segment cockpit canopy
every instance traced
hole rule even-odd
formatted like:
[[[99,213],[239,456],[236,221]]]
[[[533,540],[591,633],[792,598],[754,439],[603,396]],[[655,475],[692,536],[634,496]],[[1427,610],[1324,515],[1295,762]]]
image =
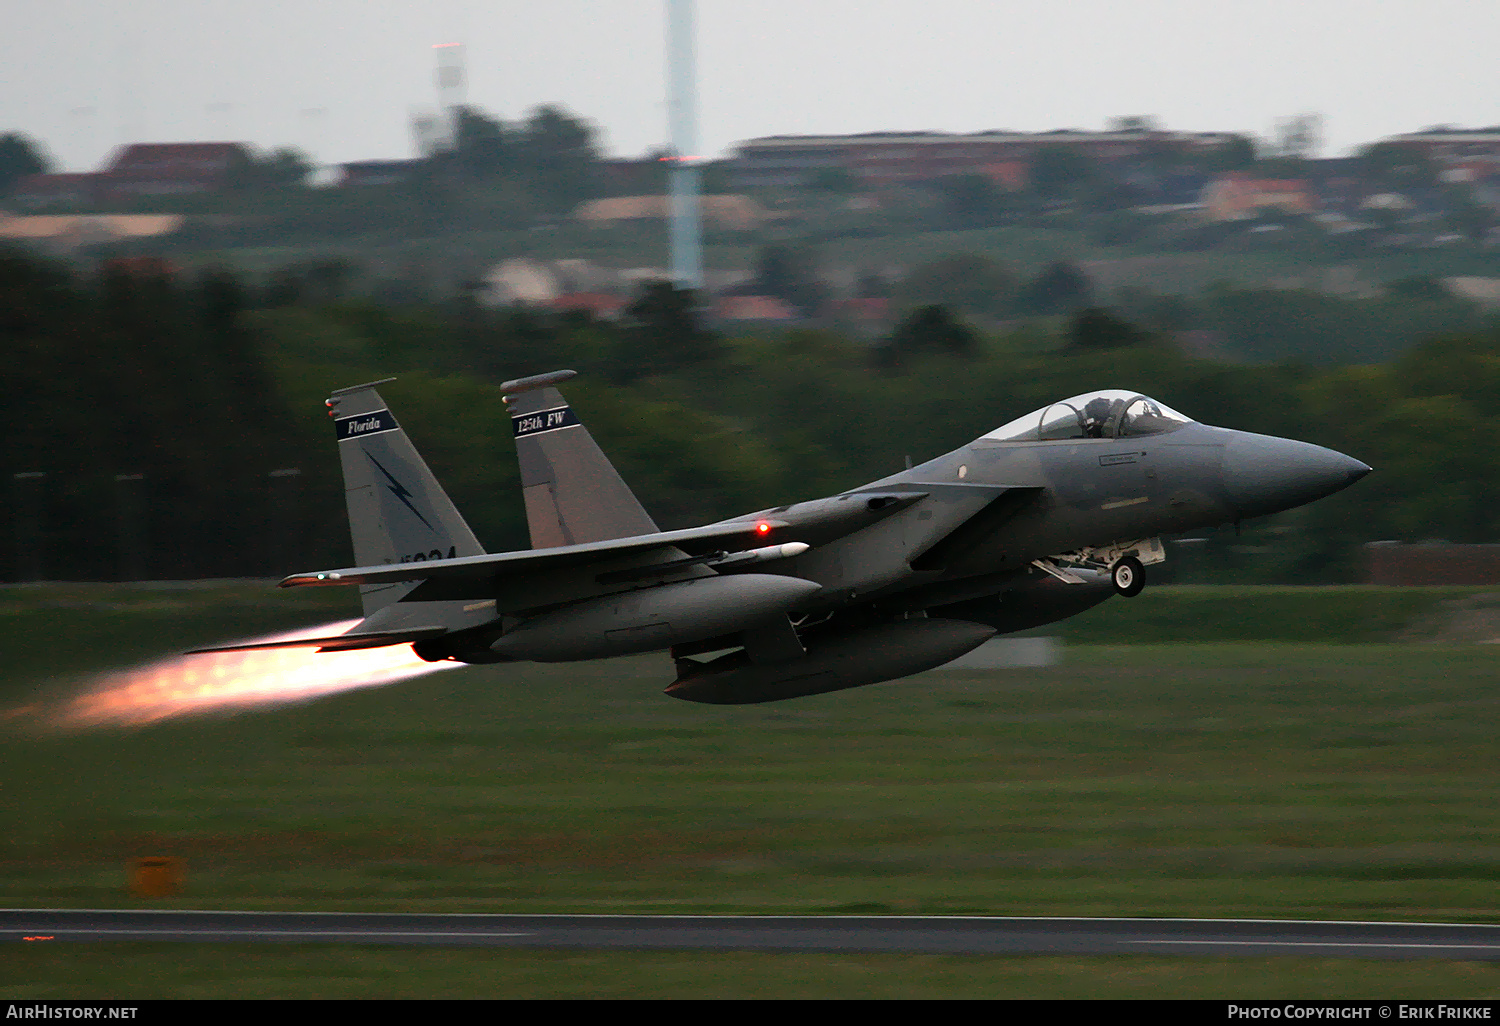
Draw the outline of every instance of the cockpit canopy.
[[[1003,442],[1027,442],[1068,439],[1117,438],[1152,435],[1174,430],[1192,422],[1189,418],[1146,396],[1126,390],[1111,389],[1092,392],[1072,397],[1012,421],[984,436],[985,440]]]

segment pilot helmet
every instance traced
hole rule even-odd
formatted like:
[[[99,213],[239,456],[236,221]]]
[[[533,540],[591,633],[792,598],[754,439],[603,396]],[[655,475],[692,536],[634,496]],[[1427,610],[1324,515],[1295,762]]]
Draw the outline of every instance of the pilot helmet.
[[[1109,421],[1113,406],[1111,400],[1102,395],[1091,400],[1085,405],[1082,418],[1084,427],[1092,436],[1097,437],[1101,436]]]

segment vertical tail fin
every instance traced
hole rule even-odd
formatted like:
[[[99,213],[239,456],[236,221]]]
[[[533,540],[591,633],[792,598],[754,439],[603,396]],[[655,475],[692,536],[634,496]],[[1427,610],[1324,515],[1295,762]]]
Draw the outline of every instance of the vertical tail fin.
[[[512,420],[532,546],[537,549],[656,533],[659,529],[554,386],[575,376],[574,371],[558,371],[505,382],[502,387]]]
[[[328,403],[335,424],[345,485],[355,565],[364,566],[481,555],[485,551],[374,388],[394,378],[334,391]],[[361,586],[365,616],[402,599],[416,584]]]

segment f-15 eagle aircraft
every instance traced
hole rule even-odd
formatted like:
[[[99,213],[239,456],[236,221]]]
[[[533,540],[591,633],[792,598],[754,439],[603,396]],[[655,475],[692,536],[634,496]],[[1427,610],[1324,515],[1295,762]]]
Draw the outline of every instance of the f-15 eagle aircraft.
[[[757,703],[839,690],[899,678],[947,663],[994,637],[1070,617],[1115,595],[1134,596],[1144,587],[1143,566],[1165,558],[1160,536],[1287,510],[1345,488],[1372,469],[1353,458],[1311,444],[1198,424],[1154,399],[1126,390],[1106,390],[1066,399],[1013,421],[945,455],[838,495],[760,511],[698,528],[661,532],[557,388],[575,372],[556,371],[503,384],[512,420],[532,549],[487,555],[375,388],[384,381],[338,390],[326,401],[337,429],[356,567],[290,575],[282,587],[358,585],[365,619],[344,635],[277,643],[334,651],[409,644],[422,659],[483,663],[514,661],[567,662],[654,651],[670,651],[677,673],[665,694],[689,701],[719,704]]]

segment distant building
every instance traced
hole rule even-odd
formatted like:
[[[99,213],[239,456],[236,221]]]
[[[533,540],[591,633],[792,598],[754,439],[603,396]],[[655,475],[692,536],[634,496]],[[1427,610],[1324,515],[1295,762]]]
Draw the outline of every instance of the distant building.
[[[146,196],[193,194],[220,191],[234,185],[237,177],[252,161],[251,151],[243,143],[183,143],[133,144],[123,147],[101,174],[100,187],[105,199],[122,199]]]
[[[19,206],[34,209],[60,205],[77,206],[130,201],[150,197],[208,193],[229,189],[252,160],[250,148],[240,143],[137,143],[121,147],[105,167],[97,172],[27,176],[18,183],[11,199]]]
[[[604,226],[632,220],[665,220],[669,213],[669,198],[665,196],[629,196],[594,200],[581,205],[572,213],[575,220],[590,224]],[[750,197],[736,195],[706,195],[699,198],[704,222],[735,230],[749,230],[758,227],[768,216],[767,212]]]
[[[1243,172],[1231,172],[1213,180],[1205,187],[1200,201],[1205,218],[1216,221],[1251,220],[1267,210],[1293,214],[1310,214],[1317,209],[1317,201],[1306,181],[1259,179]]]
[[[1213,151],[1230,143],[1236,136],[1221,132],[1191,133],[1146,129],[1102,132],[1064,130],[1036,133],[993,131],[964,134],[937,132],[880,132],[850,135],[763,137],[740,143],[727,167],[734,188],[805,187],[813,184],[820,172],[836,168],[855,175],[867,185],[876,187],[962,174],[983,174],[1012,189],[1025,184],[1025,170],[1038,151],[1049,148],[1075,149],[1101,161],[1116,162],[1145,158],[1156,148],[1171,147],[1190,152]]]
[[[1471,166],[1482,164],[1500,165],[1500,126],[1476,129],[1462,129],[1449,126],[1436,126],[1416,132],[1402,134],[1382,139],[1382,143],[1401,146],[1421,153],[1438,165],[1464,164]]]

